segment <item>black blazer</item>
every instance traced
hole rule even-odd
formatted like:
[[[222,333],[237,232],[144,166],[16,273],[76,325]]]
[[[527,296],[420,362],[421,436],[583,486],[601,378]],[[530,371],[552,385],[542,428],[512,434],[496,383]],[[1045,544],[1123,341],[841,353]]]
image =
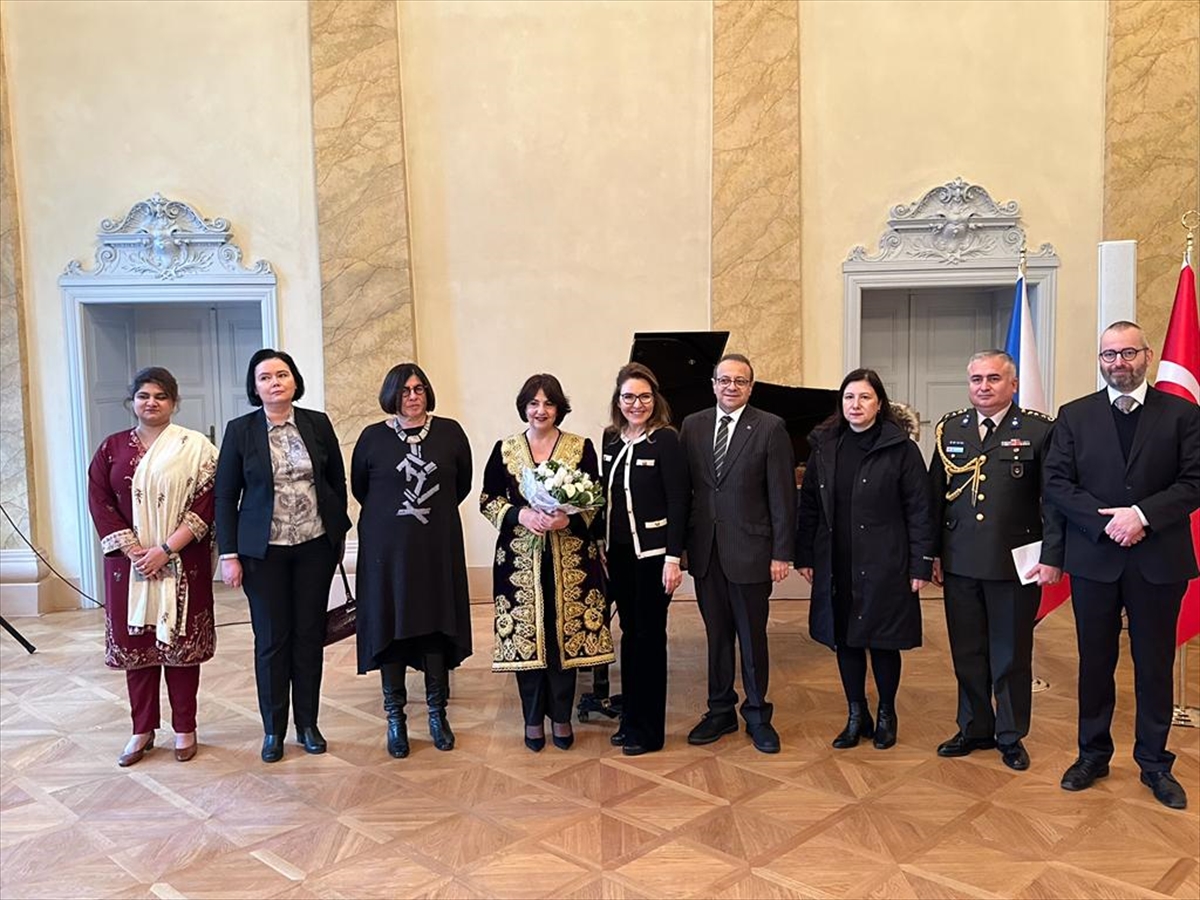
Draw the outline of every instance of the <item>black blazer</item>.
[[[261,409],[230,421],[225,432],[218,461],[215,487],[216,529],[219,553],[262,559],[266,556],[274,505],[274,486],[265,412]],[[347,494],[344,464],[337,438],[329,419],[325,413],[294,407],[295,423],[312,460],[319,513],[325,528],[325,536],[335,548],[340,547],[351,524],[347,512]]]
[[[770,582],[770,561],[792,562],[795,536],[796,497],[793,450],[782,418],[747,405],[730,437],[720,479],[715,474],[713,455],[716,419],[716,406],[686,417],[680,435],[687,461],[692,498],[687,541],[689,571],[699,578],[707,572],[714,539],[720,544],[721,564],[730,582],[744,584]]]
[[[614,489],[624,491],[627,511],[631,519],[635,553],[638,559],[666,555],[678,558],[682,555],[687,524],[689,494],[686,461],[677,432],[671,428],[661,428],[627,446],[616,431],[606,431],[602,445],[601,474],[606,491],[605,536],[607,542],[611,527],[610,511]],[[614,464],[623,450],[626,454],[624,483],[613,484]]]
[[[1115,582],[1127,566],[1135,566],[1147,583],[1169,584],[1188,580],[1198,575],[1188,516],[1200,506],[1200,408],[1177,397],[1149,387],[1127,462],[1123,457],[1107,390],[1098,391],[1061,407],[1045,466],[1045,497],[1065,513],[1067,519],[1065,569],[1069,574],[1107,583]],[[1129,549],[1119,546],[1103,532],[1110,518],[1097,512],[1098,508],[1138,506],[1150,524],[1143,540]]]

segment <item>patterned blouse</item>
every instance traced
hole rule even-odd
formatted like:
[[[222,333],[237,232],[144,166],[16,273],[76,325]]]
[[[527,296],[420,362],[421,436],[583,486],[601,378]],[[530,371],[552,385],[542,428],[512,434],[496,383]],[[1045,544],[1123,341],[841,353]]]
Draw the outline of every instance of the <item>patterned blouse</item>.
[[[312,461],[296,424],[293,412],[284,423],[276,425],[267,420],[268,439],[274,482],[274,504],[268,544],[292,546],[312,540],[325,534],[325,528],[319,513]]]

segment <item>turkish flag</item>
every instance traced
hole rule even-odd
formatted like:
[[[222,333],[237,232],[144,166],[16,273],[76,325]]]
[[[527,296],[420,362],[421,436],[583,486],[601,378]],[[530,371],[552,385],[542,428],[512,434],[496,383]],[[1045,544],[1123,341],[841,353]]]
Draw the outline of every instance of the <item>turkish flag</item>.
[[[1170,320],[1160,359],[1155,387],[1165,392],[1174,394],[1194,404],[1200,405],[1200,318],[1197,307],[1196,275],[1190,264],[1190,258],[1186,256],[1181,270]],[[1200,579],[1193,579],[1189,584],[1184,596],[1177,626],[1177,646],[1200,634]],[[1194,547],[1200,560],[1200,509],[1191,515],[1191,528]]]

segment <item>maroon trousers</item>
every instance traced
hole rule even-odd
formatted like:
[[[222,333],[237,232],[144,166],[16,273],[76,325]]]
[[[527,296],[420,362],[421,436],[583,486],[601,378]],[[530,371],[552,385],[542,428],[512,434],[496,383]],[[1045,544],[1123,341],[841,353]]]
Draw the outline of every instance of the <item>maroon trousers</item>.
[[[177,733],[190,733],[196,731],[197,698],[199,683],[200,666],[153,666],[125,671],[133,723],[133,734],[145,734],[161,726],[160,691],[160,673],[165,667],[167,689],[171,707],[173,730]]]

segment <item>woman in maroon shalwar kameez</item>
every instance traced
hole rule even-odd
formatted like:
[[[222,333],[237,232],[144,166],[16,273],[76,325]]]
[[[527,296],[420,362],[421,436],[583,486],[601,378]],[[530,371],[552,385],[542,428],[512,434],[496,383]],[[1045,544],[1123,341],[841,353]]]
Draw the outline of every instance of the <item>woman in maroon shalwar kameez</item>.
[[[153,366],[136,374],[128,395],[138,426],[109,436],[101,444],[89,466],[89,507],[104,553],[106,612],[106,666],[126,670],[134,733],[117,763],[122,766],[133,765],[153,746],[155,729],[160,726],[160,671],[165,668],[175,739],[175,758],[187,762],[196,754],[196,704],[200,664],[215,654],[210,530],[214,514],[213,488],[217,451],[204,435],[170,423],[178,400],[177,382],[168,370]]]

